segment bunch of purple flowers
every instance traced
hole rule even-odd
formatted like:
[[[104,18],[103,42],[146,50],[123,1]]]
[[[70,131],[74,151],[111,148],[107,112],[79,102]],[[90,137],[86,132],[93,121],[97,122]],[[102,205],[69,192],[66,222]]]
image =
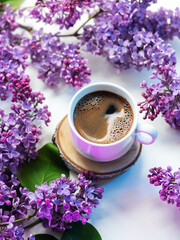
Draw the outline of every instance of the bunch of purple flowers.
[[[6,74],[3,73],[8,83],[8,87],[6,92],[11,93],[11,101],[14,102],[10,105],[11,111],[7,114],[0,108],[0,135],[0,168],[6,167],[10,168],[13,173],[16,172],[19,165],[24,163],[24,161],[37,156],[36,148],[36,144],[39,139],[39,135],[41,135],[41,126],[35,124],[36,120],[41,120],[48,124],[49,120],[50,113],[47,106],[40,107],[40,106],[45,98],[43,96],[40,92],[33,92],[29,85],[30,80],[28,75],[24,75],[20,76],[11,71]],[[7,79],[7,75],[11,75],[11,77]]]
[[[75,1],[67,0],[48,0],[44,1],[40,0],[37,0],[35,5],[36,5],[30,12],[30,14],[33,18],[39,20],[37,21],[42,21],[49,24],[58,24],[60,28],[64,28],[65,27],[67,29],[73,26],[76,22],[81,16],[84,12],[87,7],[91,7],[91,6],[94,1],[90,0],[73,0]]]
[[[180,77],[178,76],[177,75],[176,70],[169,65],[163,65],[159,71],[155,71],[152,76],[151,79],[155,79],[156,78],[160,80],[160,82],[156,84],[152,84],[149,88],[147,85],[147,82],[144,81],[141,85],[141,89],[142,88],[146,89],[146,92],[143,92],[142,95],[143,96],[145,100],[137,104],[140,106],[140,112],[145,112],[144,120],[148,117],[148,118],[152,120],[153,120],[157,117],[160,112],[162,115],[170,125],[171,127],[175,128],[180,129]]]
[[[26,159],[35,158],[37,155],[36,148],[36,144],[38,141],[41,134],[41,128],[40,124],[37,124],[37,120],[43,120],[47,126],[49,121],[50,113],[47,106],[41,106],[45,98],[40,92],[33,92],[30,86],[30,80],[29,76],[25,74],[25,70],[28,64],[26,61],[27,57],[26,48],[23,42],[22,35],[17,34],[15,31],[19,25],[15,21],[15,15],[13,10],[7,6],[0,16],[0,97],[1,101],[4,101],[11,97],[10,109],[8,113],[5,113],[3,109],[0,109],[0,169],[5,167],[10,169],[14,174],[17,170],[17,167],[22,164]],[[3,10],[4,5],[0,5],[1,10]]]
[[[74,44],[65,45],[65,43],[61,42],[57,34],[53,35],[50,33],[45,35],[42,29],[39,31],[33,31],[32,39],[29,46],[31,59],[33,64],[38,68],[39,73],[38,78],[42,79],[48,86],[53,87],[57,85],[60,81],[64,80],[66,84],[71,84],[75,88],[80,88],[84,83],[89,83],[90,79],[87,77],[91,74],[91,70],[86,66],[87,60],[83,59],[79,51],[79,46]]]
[[[44,227],[49,227],[57,231],[63,231],[71,227],[71,223],[80,220],[84,225],[89,218],[88,215],[92,212],[92,208],[96,207],[99,203],[98,199],[102,198],[103,189],[99,187],[95,184],[96,180],[93,174],[88,172],[85,172],[78,175],[79,182],[74,181],[62,175],[61,178],[51,182],[49,184],[45,183],[41,186],[36,186],[37,190],[34,193],[25,188],[20,187],[20,184],[16,177],[7,170],[0,172],[0,207],[1,205],[0,214],[0,239],[15,239],[24,240],[23,236],[25,229],[29,227],[28,220],[37,218],[36,223],[43,222]]]
[[[102,199],[103,188],[100,188],[95,184],[96,180],[93,174],[87,171],[84,172],[78,175],[79,182],[74,181],[69,178],[66,179],[65,175],[62,174],[60,178],[50,182],[48,186],[46,182],[41,186],[36,186],[37,190],[35,190],[35,193],[27,193],[27,197],[30,199],[29,202],[31,205],[35,205],[37,210],[36,217],[42,220],[45,227],[49,227],[48,226],[54,230],[63,231],[66,229],[71,228],[71,223],[80,220],[84,225],[89,218],[89,214],[92,212],[92,208],[96,207],[99,203],[98,199]]]
[[[0,172],[0,227],[0,239],[10,239],[14,240],[19,239],[23,239],[22,235],[24,234],[23,220],[29,219],[31,218],[27,216],[28,211],[31,207],[26,200],[26,194],[25,196],[26,189],[20,188],[20,184],[16,176],[14,176],[8,169],[4,170],[6,171]]]
[[[171,167],[167,167],[167,170],[160,167],[156,168],[156,167],[149,170],[150,174],[148,176],[150,180],[150,183],[154,185],[155,186],[161,186],[162,188],[159,192],[160,197],[162,201],[166,201],[169,204],[176,204],[176,205],[179,209],[180,205],[180,169],[177,171],[173,173],[172,174],[172,169]]]

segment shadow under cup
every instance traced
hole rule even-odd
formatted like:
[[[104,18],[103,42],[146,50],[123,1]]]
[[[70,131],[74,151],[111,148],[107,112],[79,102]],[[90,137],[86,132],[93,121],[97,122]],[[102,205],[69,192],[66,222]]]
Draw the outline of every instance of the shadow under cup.
[[[151,144],[157,136],[157,133],[155,129],[150,127],[149,134],[146,130],[146,128],[141,125],[140,129],[142,130],[138,131],[138,113],[137,105],[134,99],[128,91],[121,87],[117,85],[109,83],[94,83],[96,84],[91,84],[85,87],[84,87],[75,94],[70,103],[68,114],[68,119],[71,139],[73,144],[77,151],[85,157],[92,160],[96,161],[105,162],[111,161],[119,158],[125,154],[131,147],[134,141],[136,136],[138,141],[147,144]],[[131,107],[133,111],[133,122],[131,127],[128,133],[124,137],[119,140],[112,143],[104,144],[95,143],[87,140],[80,135],[76,129],[74,124],[73,117],[75,108],[77,104],[84,96],[88,94],[97,91],[105,91],[114,93],[122,97],[127,100]],[[150,139],[146,139],[147,142],[143,142],[143,139],[147,138],[147,134]],[[139,132],[140,138],[137,137],[137,132]],[[145,132],[145,136],[141,135]]]

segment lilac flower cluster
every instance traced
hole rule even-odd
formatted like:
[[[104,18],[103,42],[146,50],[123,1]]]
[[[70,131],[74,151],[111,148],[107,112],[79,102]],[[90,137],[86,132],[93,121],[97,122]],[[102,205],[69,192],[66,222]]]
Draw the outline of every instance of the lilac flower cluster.
[[[23,221],[27,221],[36,218],[40,219],[43,223],[45,227],[50,227],[54,230],[59,231],[63,231],[71,227],[71,223],[81,220],[84,225],[89,218],[89,214],[92,212],[92,208],[97,206],[96,205],[100,202],[97,200],[102,198],[103,189],[98,187],[95,183],[97,180],[93,174],[87,171],[78,175],[78,182],[72,180],[62,175],[60,179],[53,181],[48,185],[44,182],[42,186],[37,186],[35,193],[31,192],[27,189],[20,186],[20,182],[18,181],[16,176],[11,173],[8,169],[7,169],[0,173],[0,239],[23,240],[23,235],[28,225],[24,226]]]
[[[58,24],[61,28],[65,27],[67,29],[73,26],[80,17],[86,8],[91,6],[93,2],[92,0],[72,0],[74,1],[68,0],[47,0],[41,1],[43,0],[37,0],[35,5],[36,5],[30,13],[33,18],[39,20],[37,21],[42,21],[49,24]]]
[[[18,240],[24,239],[22,236],[24,232],[24,228],[23,228],[21,219],[27,218],[27,213],[31,206],[29,206],[27,201],[26,200],[26,189],[19,188],[20,184],[16,177],[13,175],[7,170],[3,171],[5,172],[0,172],[0,239],[9,239],[13,240],[20,239]]]
[[[167,167],[167,170],[160,167],[156,168],[156,167],[149,170],[150,174],[148,176],[150,180],[150,183],[154,185],[155,186],[162,186],[162,188],[159,192],[160,197],[162,201],[166,201],[169,204],[175,204],[179,209],[180,205],[180,169],[177,171],[173,173],[172,174],[172,169],[171,167]]]
[[[152,120],[153,120],[157,117],[160,112],[164,118],[165,116],[165,120],[169,123],[171,127],[175,128],[180,129],[180,77],[176,75],[175,69],[172,69],[169,65],[165,65],[163,66],[162,66],[160,71],[155,71],[152,77],[150,78],[156,78],[160,80],[160,82],[156,84],[152,84],[149,88],[147,85],[147,82],[144,81],[141,85],[141,89],[142,88],[146,89],[146,92],[143,92],[142,95],[143,96],[145,100],[137,104],[140,106],[140,113],[145,112],[144,120],[148,117],[148,118]],[[168,80],[163,80],[166,79]]]
[[[169,45],[166,46],[163,41],[159,36],[157,31],[153,32],[154,28],[149,26],[150,20],[146,14],[145,7],[147,7],[149,1],[143,1],[141,4],[136,1],[132,4],[124,0],[119,1],[111,1],[111,10],[107,11],[100,11],[94,20],[96,24],[90,25],[85,25],[83,34],[79,38],[81,39],[81,43],[86,45],[87,51],[104,56],[116,67],[122,70],[132,67],[139,71],[145,67],[148,68],[157,68],[163,64],[163,58],[165,58],[166,64],[169,63],[171,49]]]
[[[14,174],[17,170],[17,167],[27,159],[37,157],[36,147],[41,131],[41,126],[36,124],[36,120],[41,120],[48,124],[50,115],[50,113],[47,106],[40,107],[45,99],[41,93],[32,91],[30,87],[30,81],[29,76],[25,75],[24,71],[27,65],[26,58],[27,60],[26,48],[23,46],[21,37],[13,32],[17,28],[17,24],[15,21],[15,17],[12,10],[7,6],[0,16],[0,98],[2,102],[11,96],[10,112],[6,113],[0,108],[0,168],[5,167],[9,167]]]
[[[25,60],[27,59],[26,49],[15,43],[21,41],[20,36],[18,35],[13,32],[17,29],[18,25],[15,21],[15,16],[12,9],[11,9],[8,5],[0,15],[0,98],[1,100],[5,100],[9,97],[10,93],[9,88],[10,80],[12,76],[18,73],[19,73],[26,68],[27,64]],[[0,5],[0,10],[3,6],[4,5]]]
[[[43,102],[44,98],[42,94],[38,92],[33,92],[29,85],[30,80],[28,75],[24,75],[21,77],[11,71],[11,72],[7,74],[9,78],[8,90],[10,90],[12,95],[11,101],[13,102],[10,107],[11,111],[7,114],[2,110],[0,108],[0,135],[1,133],[0,142],[0,168],[5,167],[9,167],[14,174],[17,170],[18,166],[24,163],[24,161],[37,156],[36,148],[36,144],[39,139],[39,135],[41,135],[41,126],[36,125],[35,122],[37,120],[43,120],[47,125],[49,121],[50,113],[47,106],[39,107]]]
[[[177,7],[174,11],[165,9],[164,8],[160,8],[159,11],[155,12],[147,11],[147,15],[149,19],[148,25],[146,25],[149,31],[153,32],[153,33],[157,32],[159,37],[163,39],[164,40],[168,40],[168,39],[172,40],[176,35],[179,39],[180,37],[180,9],[178,8]]]
[[[33,31],[33,35],[32,40],[30,44],[30,52],[32,61],[38,68],[39,74],[38,78],[42,79],[48,86],[52,87],[56,86],[59,82],[63,80],[66,84],[70,84],[76,88],[82,87],[83,83],[87,83],[91,80],[87,77],[92,73],[86,64],[87,60],[81,57],[78,45],[70,44],[66,46],[65,43],[62,43],[57,35],[53,35],[50,33],[44,36],[42,29],[39,31]]]
[[[74,181],[69,178],[66,179],[65,175],[62,174],[60,178],[53,181],[48,184],[44,182],[42,186],[36,186],[37,189],[34,194],[33,192],[27,193],[27,197],[30,199],[29,204],[37,204],[37,211],[36,218],[42,219],[45,227],[49,227],[53,229],[53,230],[62,231],[71,227],[71,223],[80,220],[84,225],[89,218],[89,214],[92,212],[92,208],[99,204],[98,199],[102,199],[103,188],[98,188],[95,182],[95,178],[93,174],[87,171],[78,175],[79,182]]]
[[[18,25],[15,20],[15,15],[14,10],[7,5],[8,6],[4,6],[1,2],[0,5],[0,13],[1,11],[0,18],[0,32],[4,31],[3,32],[5,33],[4,29],[5,31],[6,29],[6,33],[7,35],[11,34],[11,31],[14,31],[18,26]]]
[[[145,9],[150,5],[150,1],[144,1],[140,2],[134,1],[130,3],[129,1],[122,0],[120,1],[111,1],[111,8],[108,10],[99,12],[95,19],[95,24],[91,25],[85,25],[83,34],[79,37],[82,44],[86,45],[87,51],[103,56],[117,68],[121,70],[133,67],[139,71],[146,67],[148,69],[154,69],[153,79],[155,76],[161,81],[157,84],[153,84],[146,92],[142,94],[145,99],[146,100],[139,104],[141,108],[140,112],[146,112],[144,118],[155,119],[160,112],[172,127],[176,128],[180,128],[180,81],[179,83],[180,78],[175,70],[176,62],[175,53],[170,44],[165,44],[160,36],[162,36],[161,29],[154,25],[158,22],[167,26],[167,32],[163,34],[164,39],[170,38],[170,26],[168,22],[168,13],[166,17],[165,11],[159,12],[159,18],[158,20],[156,14],[152,14]],[[172,32],[173,36],[179,36],[179,16],[175,16],[171,14],[171,22],[174,22]],[[164,20],[160,20],[160,16],[165,18]],[[143,87],[147,87],[147,85],[142,84]],[[153,22],[153,17],[155,18]]]

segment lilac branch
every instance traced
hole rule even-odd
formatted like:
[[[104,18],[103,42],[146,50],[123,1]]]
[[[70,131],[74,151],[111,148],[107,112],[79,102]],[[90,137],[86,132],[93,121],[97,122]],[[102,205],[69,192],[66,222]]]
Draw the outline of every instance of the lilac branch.
[[[167,170],[160,167],[156,168],[156,167],[149,170],[150,174],[148,176],[149,179],[151,184],[152,184],[155,186],[161,186],[161,190],[159,192],[160,198],[162,201],[166,201],[169,204],[175,204],[179,209],[180,205],[180,189],[179,185],[180,179],[180,169],[177,171],[173,173],[171,167],[167,167]]]

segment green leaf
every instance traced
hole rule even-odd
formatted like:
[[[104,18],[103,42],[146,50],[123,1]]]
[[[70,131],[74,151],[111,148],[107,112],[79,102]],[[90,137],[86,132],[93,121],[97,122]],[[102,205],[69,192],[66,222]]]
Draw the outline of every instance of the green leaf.
[[[39,185],[40,186],[45,182],[49,183],[49,182],[61,177],[62,173],[66,175],[67,178],[69,175],[69,171],[62,160],[58,149],[55,145],[51,143],[48,143],[42,147],[38,152],[39,154],[37,158],[35,160],[31,159],[31,161],[25,163],[22,169],[20,179],[22,185],[27,188],[31,191],[35,191],[35,185]]]
[[[84,226],[79,220],[78,222],[72,223],[72,229],[65,230],[62,235],[61,238],[61,240],[102,240],[102,239],[99,233],[94,226],[89,223],[86,223]]]
[[[10,4],[11,7],[19,7],[24,0],[0,0],[1,4],[2,3]]]
[[[54,236],[47,234],[36,234],[38,235],[33,235],[35,236],[35,240],[57,240]]]

